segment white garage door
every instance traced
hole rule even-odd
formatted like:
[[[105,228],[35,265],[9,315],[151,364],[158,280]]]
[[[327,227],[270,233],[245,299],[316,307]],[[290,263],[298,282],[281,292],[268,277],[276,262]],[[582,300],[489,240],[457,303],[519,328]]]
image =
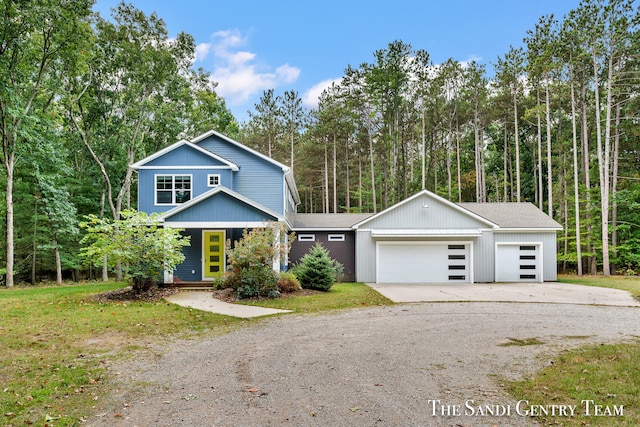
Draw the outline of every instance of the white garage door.
[[[432,244],[421,242],[378,242],[378,262],[377,283],[468,283],[470,279],[469,259],[470,257],[469,244]]]
[[[541,253],[539,244],[528,244],[505,244],[497,245],[496,252],[496,282],[538,282],[542,281],[541,274]]]

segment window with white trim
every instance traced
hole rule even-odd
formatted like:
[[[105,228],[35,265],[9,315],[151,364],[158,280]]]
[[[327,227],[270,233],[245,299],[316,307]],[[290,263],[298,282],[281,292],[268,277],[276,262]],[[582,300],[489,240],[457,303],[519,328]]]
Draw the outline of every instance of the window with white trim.
[[[155,205],[173,205],[185,203],[192,198],[192,175],[155,175]]]
[[[220,175],[218,174],[208,174],[207,179],[207,183],[208,187],[215,187],[220,185]]]
[[[311,241],[311,242],[315,241],[315,234],[299,234],[298,237],[298,241]]]
[[[332,242],[345,241],[345,235],[343,234],[329,234],[328,237],[328,241]]]

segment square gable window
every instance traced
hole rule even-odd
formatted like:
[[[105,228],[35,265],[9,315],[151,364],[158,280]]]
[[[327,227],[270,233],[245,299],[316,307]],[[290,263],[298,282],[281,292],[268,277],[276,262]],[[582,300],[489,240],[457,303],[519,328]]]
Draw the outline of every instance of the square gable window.
[[[220,175],[218,174],[209,174],[207,178],[207,183],[208,187],[215,187],[220,185]]]

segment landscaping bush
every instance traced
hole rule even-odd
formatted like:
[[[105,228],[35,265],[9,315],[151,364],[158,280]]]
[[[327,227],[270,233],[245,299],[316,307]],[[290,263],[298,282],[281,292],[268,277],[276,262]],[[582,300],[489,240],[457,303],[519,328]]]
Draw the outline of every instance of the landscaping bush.
[[[342,265],[330,257],[328,252],[321,244],[317,243],[307,254],[302,257],[299,263],[294,269],[294,273],[300,282],[302,288],[328,291],[342,273]]]
[[[234,288],[236,297],[240,299],[244,299],[258,297],[277,298],[280,294],[278,287],[278,277],[276,272],[269,268],[263,265],[255,265],[241,269],[237,274],[228,276],[229,278],[233,277],[232,287]]]
[[[285,293],[294,292],[302,289],[300,282],[292,272],[281,272],[278,282],[278,287],[281,293]]]
[[[224,279],[224,286],[233,288],[237,298],[242,299],[257,297],[277,298],[280,294],[278,287],[278,274],[272,268],[275,258],[280,256],[280,248],[273,245],[277,235],[282,233],[280,225],[274,224],[262,229],[244,230],[242,239],[236,242],[234,248],[230,248],[230,242],[227,243],[229,270]]]

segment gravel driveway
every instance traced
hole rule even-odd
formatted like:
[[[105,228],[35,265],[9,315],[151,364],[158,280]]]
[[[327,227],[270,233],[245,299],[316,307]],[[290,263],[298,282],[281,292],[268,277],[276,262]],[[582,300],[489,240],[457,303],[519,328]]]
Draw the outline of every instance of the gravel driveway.
[[[346,311],[331,315],[289,316],[268,319],[253,326],[216,338],[174,341],[158,351],[160,355],[153,360],[126,361],[111,369],[120,383],[119,392],[97,406],[85,425],[100,426],[423,426],[535,425],[535,418],[521,416],[515,413],[517,398],[511,399],[501,387],[500,380],[521,378],[539,368],[562,349],[594,342],[618,342],[640,336],[640,308],[546,304],[480,303],[425,303]],[[478,415],[465,416],[465,403],[473,407],[510,408],[511,416],[494,417]],[[534,338],[542,340],[546,344],[530,346],[499,346],[513,338]],[[462,416],[451,415],[457,404]]]

